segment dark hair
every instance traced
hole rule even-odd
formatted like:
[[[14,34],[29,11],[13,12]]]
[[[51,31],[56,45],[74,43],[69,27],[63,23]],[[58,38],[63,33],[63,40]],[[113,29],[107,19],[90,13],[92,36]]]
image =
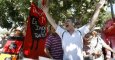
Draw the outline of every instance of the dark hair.
[[[51,25],[49,25],[49,30],[51,30]]]
[[[74,22],[74,18],[72,17],[70,17],[65,20],[70,20],[73,24]]]
[[[89,38],[92,34],[91,33],[87,33],[85,36],[85,38]]]

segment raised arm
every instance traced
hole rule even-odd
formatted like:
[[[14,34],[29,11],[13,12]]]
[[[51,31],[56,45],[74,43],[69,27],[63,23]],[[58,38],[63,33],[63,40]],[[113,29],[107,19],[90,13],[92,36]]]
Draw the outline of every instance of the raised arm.
[[[47,19],[49,22],[54,28],[56,31],[57,25],[58,24],[56,24],[54,19],[52,18],[48,12],[49,8],[48,7],[48,2],[46,5],[42,7],[42,9],[46,15]]]
[[[100,2],[96,5],[96,9],[93,16],[92,15],[91,22],[89,24],[90,28],[89,26],[90,31],[94,26],[98,20],[97,18],[98,18],[99,13],[105,2],[105,0],[100,0]]]

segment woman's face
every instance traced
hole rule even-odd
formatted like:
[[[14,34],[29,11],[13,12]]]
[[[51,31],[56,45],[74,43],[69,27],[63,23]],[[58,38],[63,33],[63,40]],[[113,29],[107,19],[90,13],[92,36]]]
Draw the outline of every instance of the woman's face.
[[[90,36],[86,36],[85,35],[84,40],[85,45],[89,45],[91,41],[92,37],[92,35],[88,35]]]
[[[93,35],[97,35],[97,32],[95,31],[92,32]]]

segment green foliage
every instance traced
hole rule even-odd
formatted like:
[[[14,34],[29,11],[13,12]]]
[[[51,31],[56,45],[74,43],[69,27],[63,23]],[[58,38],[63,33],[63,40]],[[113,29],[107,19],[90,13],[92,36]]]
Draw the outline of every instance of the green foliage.
[[[89,21],[93,14],[95,9],[95,5],[100,1],[98,0],[49,0],[49,12],[56,21],[62,21],[68,18],[69,17],[73,17],[74,19],[75,20],[82,23],[81,24],[81,25],[85,24]],[[0,0],[0,26],[7,28],[11,28],[12,24],[18,25],[22,22],[26,21],[26,19],[29,14],[30,0]],[[104,16],[103,18],[103,16],[107,14],[103,14],[106,12],[104,11],[106,10],[102,9],[99,16],[99,25],[103,23]],[[39,6],[39,4],[37,0],[36,0],[32,0],[37,4],[37,2]]]
[[[0,10],[1,8],[0,13],[0,19],[1,23],[0,21],[0,26],[6,28],[11,28],[12,26],[12,24],[18,25],[26,19],[29,13],[28,11],[30,11],[28,9],[30,5],[30,4],[29,0],[1,0],[0,3]]]
[[[50,5],[49,3],[50,8],[50,12],[56,21],[63,20],[67,19],[68,17],[72,17],[78,21],[79,22],[81,22],[81,25],[85,24],[89,21],[93,14],[95,9],[95,5],[100,1],[98,0],[50,0]],[[104,13],[106,11],[102,10],[101,13]],[[100,16],[99,20],[101,18]]]

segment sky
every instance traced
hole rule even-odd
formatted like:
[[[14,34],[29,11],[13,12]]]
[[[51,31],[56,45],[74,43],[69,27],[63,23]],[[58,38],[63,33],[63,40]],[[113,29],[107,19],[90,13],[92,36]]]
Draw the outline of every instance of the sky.
[[[115,13],[115,4],[113,4],[113,5],[114,15]],[[109,7],[108,6],[107,11],[111,12],[111,8]]]

